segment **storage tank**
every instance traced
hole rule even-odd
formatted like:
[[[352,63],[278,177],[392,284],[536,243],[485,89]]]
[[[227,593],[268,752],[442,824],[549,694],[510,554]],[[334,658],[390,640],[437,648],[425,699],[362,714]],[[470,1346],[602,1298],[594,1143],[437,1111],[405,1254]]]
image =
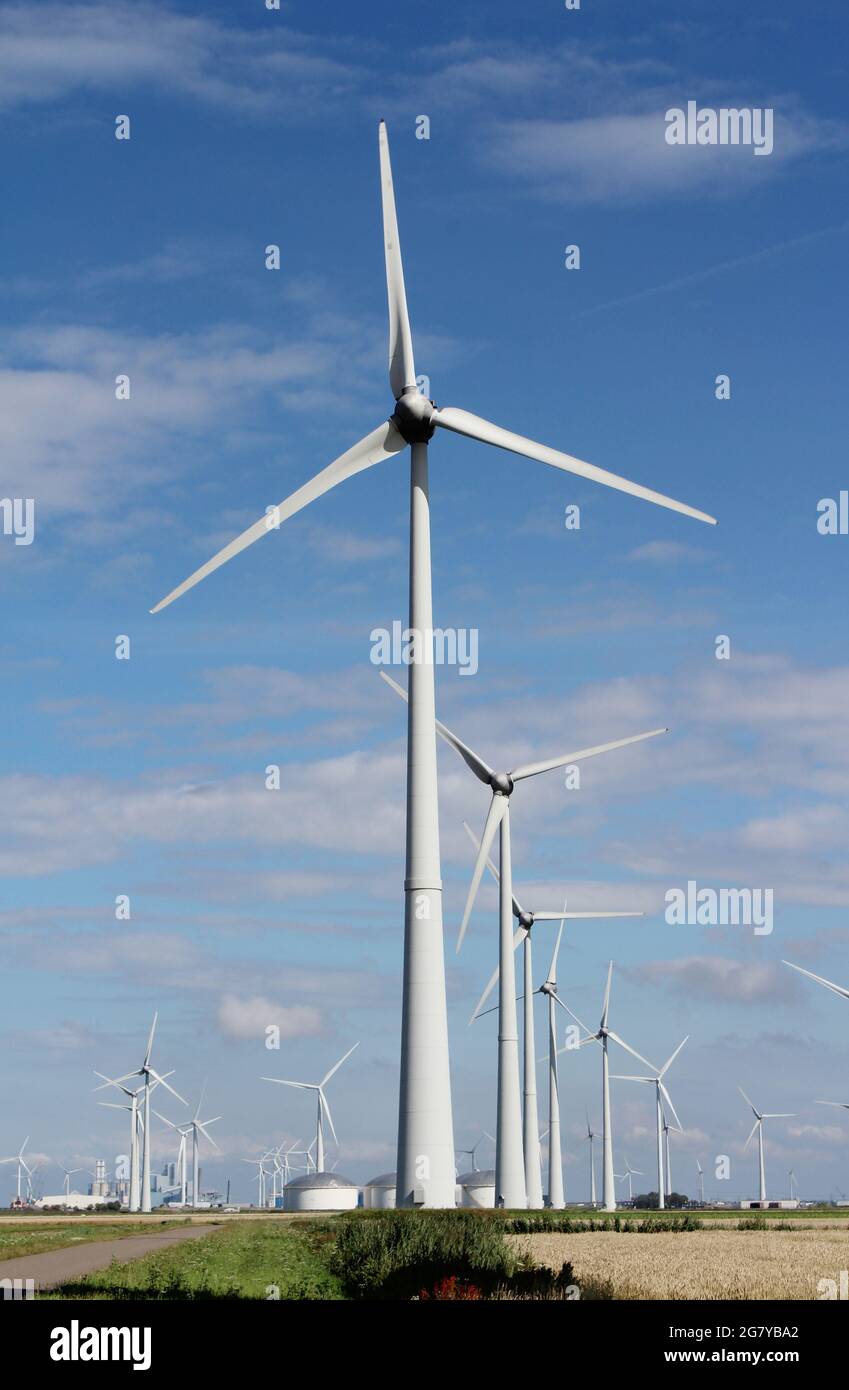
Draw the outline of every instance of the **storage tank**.
[[[355,1209],[359,1204],[359,1186],[336,1172],[312,1172],[292,1180],[284,1187],[284,1210],[288,1212],[332,1211]]]
[[[364,1185],[363,1192],[363,1205],[366,1210],[379,1209],[383,1210],[394,1209],[396,1205],[396,1184],[397,1176],[394,1171],[377,1176]]]
[[[460,1206],[467,1208],[495,1208],[495,1169],[489,1170],[475,1170],[459,1175],[457,1180],[457,1184],[460,1190]]]

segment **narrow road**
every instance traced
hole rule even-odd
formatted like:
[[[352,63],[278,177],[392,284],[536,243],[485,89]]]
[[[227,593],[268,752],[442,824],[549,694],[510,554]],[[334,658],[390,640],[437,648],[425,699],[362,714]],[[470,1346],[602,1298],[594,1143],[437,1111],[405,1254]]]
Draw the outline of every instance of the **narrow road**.
[[[183,1241],[199,1239],[221,1230],[222,1226],[210,1224],[176,1228],[146,1235],[139,1235],[105,1241],[92,1241],[38,1254],[0,1261],[0,1279],[33,1279],[36,1293],[107,1267],[115,1260],[122,1262],[134,1259],[172,1246]]]

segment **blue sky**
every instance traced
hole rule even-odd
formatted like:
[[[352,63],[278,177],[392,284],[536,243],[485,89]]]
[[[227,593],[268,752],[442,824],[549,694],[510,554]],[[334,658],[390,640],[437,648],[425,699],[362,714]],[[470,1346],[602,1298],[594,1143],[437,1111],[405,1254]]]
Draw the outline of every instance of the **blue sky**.
[[[456,404],[717,514],[716,530],[469,441],[440,436],[431,463],[436,621],[480,630],[480,671],[437,673],[441,717],[497,765],[669,724],[667,737],[587,766],[579,793],[552,774],[514,797],[515,880],[529,906],[639,907],[643,921],[575,924],[560,960],[563,995],[593,1021],[609,956],[616,958],[613,1026],[658,1062],[689,1032],[671,1090],[685,1126],[672,1174],[693,1191],[697,1156],[716,1195],[747,1195],[753,1182],[739,1081],[763,1108],[799,1112],[767,1145],[773,1187],[794,1167],[805,1195],[843,1192],[849,1127],[813,1099],[848,1100],[845,1004],[781,967],[783,956],[849,986],[847,833],[849,668],[845,619],[846,538],[817,534],[817,502],[847,486],[844,446],[847,205],[846,20],[833,5],[774,4],[764,15],[719,2],[691,20],[674,4],[429,5],[418,27],[407,6],[286,3],[274,14],[257,4],[6,6],[0,16],[0,120],[7,205],[0,272],[0,496],[36,498],[36,538],[28,548],[0,535],[2,719],[0,778],[4,1057],[0,1148],[91,1160],[120,1151],[123,1129],[93,1103],[91,1070],[133,1066],[158,1006],[158,1058],[190,1097],[206,1079],[224,1153],[206,1171],[248,1196],[243,1157],[284,1136],[310,1135],[313,1108],[259,1076],[319,1077],[355,1039],[361,1044],[331,1093],[345,1171],[360,1179],[394,1164],[403,873],[403,712],[369,664],[369,632],[406,614],[406,462],[387,462],[332,493],[155,619],[147,609],[217,548],[389,414],[376,120],[388,119],[417,364],[439,405]],[[459,960],[452,944],[472,863],[461,819],[482,824],[486,797],[447,748],[439,755],[456,1139],[466,1146],[494,1121],[494,1026],[465,1023],[495,958],[494,897],[487,887]],[[775,151],[665,147],[663,113],[692,99],[704,106],[774,107]],[[775,931],[666,926],[663,894],[691,878],[706,886],[773,888]],[[583,1108],[600,1123],[597,1066],[586,1050],[563,1071],[567,1191],[584,1197]],[[620,1087],[615,1102],[616,1153],[651,1171],[651,1102]],[[261,1030],[276,1018],[287,1035],[278,1054],[264,1049]],[[712,1158],[732,1155],[732,1181],[711,1183]],[[117,894],[131,896],[131,922],[114,921]],[[563,529],[567,504],[581,505],[581,531]],[[264,769],[281,765],[281,792],[265,791]],[[131,141],[114,140],[116,115],[131,116]],[[282,270],[264,269],[267,244],[281,245]],[[581,245],[581,271],[563,268],[569,243]],[[718,633],[732,637],[731,661],[713,656]],[[114,400],[117,374],[131,376],[131,400]],[[731,400],[714,399],[718,373],[732,377]],[[131,637],[131,660],[114,660],[117,635]],[[551,938],[539,930],[536,963],[543,969]],[[431,139],[415,139],[417,115],[430,116]]]

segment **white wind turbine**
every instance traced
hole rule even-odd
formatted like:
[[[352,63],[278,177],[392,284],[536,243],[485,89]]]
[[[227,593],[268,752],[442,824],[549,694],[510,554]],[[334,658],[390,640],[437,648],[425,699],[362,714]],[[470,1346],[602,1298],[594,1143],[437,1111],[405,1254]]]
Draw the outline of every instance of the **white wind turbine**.
[[[613,1163],[608,1042],[613,1040],[653,1071],[653,1064],[636,1051],[608,1026],[608,1021],[613,963],[612,959],[609,964],[600,1025],[596,1031],[589,1030],[568,1005],[563,1004],[564,1008],[586,1033],[586,1037],[579,1039],[577,1046],[582,1046],[591,1041],[597,1041],[602,1046],[603,1154],[603,1208],[607,1211],[615,1211],[616,1204]],[[572,1050],[567,1046],[559,1051]]]
[[[552,1115],[556,1112],[556,1147],[549,1146],[549,1206],[561,1210],[564,1204],[562,1161],[560,1154],[560,1121],[558,1089],[555,1004],[561,1002],[557,996],[556,963],[564,921],[597,918],[643,916],[641,912],[601,911],[567,912],[565,903],[562,912],[530,912],[522,908],[512,893],[512,911],[519,924],[513,935],[513,950],[523,943],[524,962],[523,1097],[523,1143],[527,1204],[532,1209],[543,1207],[535,1066],[535,1037],[533,1003],[535,994],[547,995],[549,1016],[549,1128],[552,1132]],[[533,991],[532,930],[535,921],[561,921],[548,978],[538,990]],[[484,1014],[483,1006],[499,979],[499,966],[496,966],[469,1022]],[[485,863],[496,882],[500,884],[500,873],[488,855]],[[480,852],[480,842],[465,821],[464,826],[475,848]],[[557,1156],[552,1170],[552,1152]]]
[[[655,1075],[647,1076],[617,1075],[614,1079],[630,1081],[654,1085],[656,1094],[656,1127],[658,1190],[658,1209],[665,1209],[665,1194],[672,1189],[664,1179],[664,1138],[666,1138],[666,1156],[668,1173],[668,1132],[663,1106],[664,1099],[674,1118],[679,1132],[683,1132],[670,1095],[662,1079],[688,1039],[687,1035],[659,1071],[649,1064]]]
[[[306,1083],[276,1078],[262,1077],[261,1079],[299,1089],[316,1091],[317,1107],[316,1136],[316,1172],[325,1172],[325,1154],[324,1121],[326,1117],[334,1142],[339,1145],[329,1106],[323,1089],[332,1077],[354,1051],[360,1043],[355,1043],[351,1049],[328,1071],[319,1083]]]
[[[188,1182],[187,1149],[188,1136],[192,1130],[191,1123],[177,1124],[158,1111],[153,1113],[180,1136],[177,1161],[177,1171],[180,1190],[180,1205],[184,1207],[188,1206]]]
[[[668,730],[659,729],[537,762],[522,764],[508,772],[496,772],[442,722],[435,720],[436,732],[453,747],[477,778],[490,789],[491,798],[457,941],[457,952],[461,948],[478,889],[496,832],[500,830],[500,874],[493,868],[499,883],[499,999],[496,1173],[496,1205],[520,1210],[528,1205],[520,1092],[518,1040],[512,915],[518,906],[513,897],[509,802],[518,781],[650,738]],[[563,913],[540,912],[519,917],[520,926],[530,930],[534,920],[558,920]],[[408,699],[405,691],[383,671],[381,676],[402,699]],[[540,1165],[537,1139],[536,1168]],[[531,1134],[539,1134],[536,1124]]]
[[[66,1198],[70,1196],[70,1177],[80,1172],[87,1171],[83,1168],[73,1169],[67,1169],[62,1163],[57,1163],[64,1175],[63,1186],[64,1194]]]
[[[517,454],[715,525],[715,518],[652,490],[502,428],[460,408],[438,408],[418,390],[402,262],[387,133],[384,122],[379,123],[379,141],[385,256],[389,311],[389,380],[395,403],[392,416],[256,522],[174,589],[152,611],[159,611],[261,537],[345,479],[411,448],[409,629],[418,635],[421,655],[410,667],[410,706],[408,719],[407,858],[405,877],[405,938],[396,1205],[454,1206],[455,1202],[454,1165],[443,947],[434,714],[433,634],[428,467],[428,444],[438,427]],[[426,1160],[430,1178],[421,1178],[422,1160]]]
[[[788,1174],[789,1180],[789,1200],[792,1201],[798,1196],[798,1186],[795,1173],[793,1169],[790,1169]]]
[[[170,1085],[167,1080],[150,1065],[150,1060],[158,1015],[158,1011],[154,1017],[143,1062],[139,1069],[118,1078],[113,1084],[118,1084],[138,1076],[142,1078],[142,1112],[143,1148],[140,1208],[142,1212],[151,1212],[150,1162],[151,1156],[150,1098],[155,1082],[161,1085],[183,1104],[188,1103]],[[166,1076],[174,1074],[172,1069]]]
[[[0,1164],[13,1163],[17,1164],[17,1176],[16,1189],[18,1202],[22,1196],[22,1175],[25,1171],[27,1175],[27,1191],[30,1191],[32,1172],[24,1157],[26,1146],[29,1141],[28,1135],[23,1142],[17,1154],[0,1160]]]
[[[625,1174],[617,1175],[622,1181],[627,1177],[628,1185],[628,1194],[629,1202],[633,1202],[632,1180],[632,1176],[637,1175],[641,1176],[644,1175],[641,1170],[633,1169],[626,1157],[626,1170]]]
[[[699,1201],[701,1205],[704,1205],[705,1200],[704,1195],[704,1173],[699,1160],[696,1160],[698,1173],[699,1195]]]
[[[596,1183],[596,1179],[594,1159],[594,1143],[595,1135],[590,1123],[588,1112],[586,1118],[587,1128],[587,1133],[586,1138],[589,1145],[590,1189],[590,1201],[593,1208],[597,1208]]]
[[[143,1132],[143,1121],[138,1099],[142,1095],[145,1087],[141,1086],[132,1091],[117,1080],[95,1070],[94,1074],[100,1078],[104,1084],[95,1088],[95,1091],[102,1090],[109,1086],[119,1090],[128,1098],[129,1104],[123,1105],[116,1103],[101,1101],[97,1103],[107,1108],[126,1109],[130,1115],[130,1177],[128,1211],[139,1212],[141,1201],[140,1155]],[[151,1086],[151,1093],[159,1083],[155,1079]],[[165,1079],[173,1074],[173,1070],[165,1073]]]
[[[468,1155],[471,1163],[471,1171],[478,1171],[476,1160],[476,1153],[479,1148],[489,1136],[484,1132],[470,1148],[456,1148],[456,1153]]]
[[[257,1166],[258,1199],[257,1202],[258,1207],[264,1209],[266,1206],[266,1185],[265,1180],[268,1174],[265,1168],[265,1155],[257,1159],[242,1159],[243,1162]]]
[[[748,1146],[757,1131],[758,1138],[759,1178],[759,1201],[762,1205],[767,1199],[765,1177],[763,1123],[765,1119],[784,1118],[792,1118],[794,1112],[759,1112],[739,1085],[738,1089],[755,1116],[755,1122],[745,1144],[744,1149]]]

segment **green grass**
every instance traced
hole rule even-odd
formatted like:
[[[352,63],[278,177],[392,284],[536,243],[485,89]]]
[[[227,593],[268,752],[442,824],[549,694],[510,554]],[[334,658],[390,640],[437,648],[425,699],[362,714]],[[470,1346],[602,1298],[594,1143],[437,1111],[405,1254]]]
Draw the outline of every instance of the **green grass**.
[[[338,1299],[343,1297],[340,1282],[328,1267],[328,1252],[334,1241],[330,1222],[229,1222],[213,1235],[177,1244],[167,1249],[126,1263],[115,1262],[108,1268],[62,1285],[43,1296],[56,1299],[153,1300],[269,1300]]]
[[[133,1235],[156,1234],[160,1229],[190,1223],[169,1221],[157,1224],[126,1221],[118,1223],[86,1223],[74,1221],[56,1225],[44,1225],[38,1228],[27,1227],[3,1228],[0,1223],[0,1261],[13,1258],[44,1253],[81,1243],[103,1240],[113,1240]]]

